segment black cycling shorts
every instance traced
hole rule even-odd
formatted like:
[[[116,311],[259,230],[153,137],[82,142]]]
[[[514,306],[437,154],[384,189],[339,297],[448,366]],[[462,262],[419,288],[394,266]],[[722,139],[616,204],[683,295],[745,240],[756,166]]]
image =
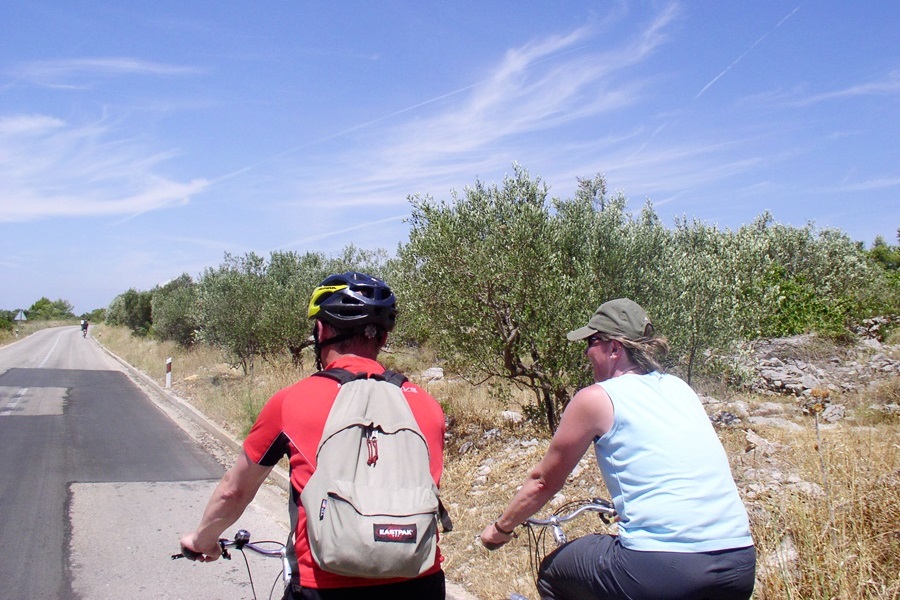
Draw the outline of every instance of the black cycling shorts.
[[[712,552],[688,553],[627,550],[621,545],[617,536],[605,534],[594,534],[581,537],[559,548],[545,558],[540,567],[538,590],[542,599],[567,600],[673,600],[680,599],[703,600],[748,600],[754,588],[756,555],[754,546]]]
[[[304,588],[300,591],[289,591],[284,595],[284,600],[432,600],[445,600],[445,577],[443,571],[439,571],[433,574],[397,583],[345,588],[320,589],[310,588]]]

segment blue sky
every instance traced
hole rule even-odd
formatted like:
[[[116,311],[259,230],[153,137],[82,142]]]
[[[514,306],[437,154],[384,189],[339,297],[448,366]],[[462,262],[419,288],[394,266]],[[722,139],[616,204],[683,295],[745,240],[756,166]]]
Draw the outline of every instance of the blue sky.
[[[837,228],[869,246],[877,234],[894,244],[900,221],[900,3],[864,0],[624,2],[412,2],[264,2],[0,0],[0,309],[26,308],[42,296],[67,299],[79,313],[103,306],[130,287],[145,290],[186,272],[195,277],[221,263],[225,252],[320,251],[333,255],[348,244],[392,250],[408,239],[409,194],[423,193],[442,200],[476,181],[501,182],[516,161],[551,186],[551,196],[571,197],[577,178],[604,173],[611,191],[622,190],[636,213],[648,198],[668,226],[680,215],[734,230],[769,209],[780,223]]]

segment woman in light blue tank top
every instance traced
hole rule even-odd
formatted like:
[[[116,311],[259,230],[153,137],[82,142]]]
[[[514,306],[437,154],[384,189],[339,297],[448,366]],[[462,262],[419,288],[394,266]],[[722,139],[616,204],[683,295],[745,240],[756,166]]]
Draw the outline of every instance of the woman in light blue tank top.
[[[645,310],[629,299],[616,299],[600,306],[585,326],[566,334],[570,341],[587,341],[586,355],[593,368],[595,384],[577,392],[567,407],[545,457],[534,467],[503,513],[481,533],[482,542],[493,550],[509,541],[514,528],[539,510],[562,488],[570,472],[593,443],[604,480],[612,496],[619,519],[618,535],[598,534],[582,537],[559,548],[542,562],[537,586],[543,599],[714,599],[745,600],[751,597],[755,579],[755,553],[747,515],[730,471],[727,456],[696,394],[683,380],[663,373],[658,360],[669,350],[665,339],[657,336]]]

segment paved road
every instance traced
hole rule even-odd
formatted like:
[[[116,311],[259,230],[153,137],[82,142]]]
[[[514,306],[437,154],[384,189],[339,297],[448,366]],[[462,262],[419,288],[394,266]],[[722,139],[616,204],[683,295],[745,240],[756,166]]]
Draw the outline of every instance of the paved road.
[[[193,525],[223,467],[171,421],[92,339],[83,339],[78,326],[43,330],[0,350],[0,549],[0,596],[6,599],[62,598],[250,598],[246,575],[238,561],[205,565],[169,560],[169,554],[177,548],[177,534]],[[257,533],[270,532],[284,540],[283,529],[266,515],[252,513],[248,518]]]

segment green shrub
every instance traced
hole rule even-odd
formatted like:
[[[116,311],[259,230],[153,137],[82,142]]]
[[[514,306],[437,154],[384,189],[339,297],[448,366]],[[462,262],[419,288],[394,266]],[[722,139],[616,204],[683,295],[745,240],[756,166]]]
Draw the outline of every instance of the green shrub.
[[[179,277],[153,291],[151,302],[151,316],[153,327],[153,336],[160,340],[171,340],[184,347],[190,347],[196,340],[196,336],[199,326],[195,316],[197,297],[196,285],[188,274],[184,274]]]

